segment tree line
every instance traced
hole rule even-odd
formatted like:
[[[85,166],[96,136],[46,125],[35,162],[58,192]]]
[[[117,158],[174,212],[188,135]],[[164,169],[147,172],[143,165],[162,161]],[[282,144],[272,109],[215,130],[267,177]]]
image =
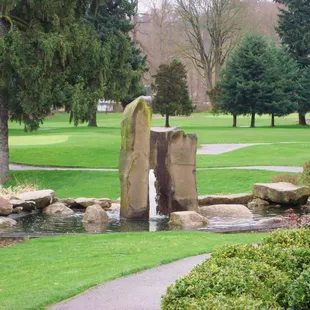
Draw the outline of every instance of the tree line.
[[[181,16],[188,26],[187,35],[194,49],[190,55],[198,67],[208,76],[206,86],[214,111],[233,114],[233,126],[237,127],[237,115],[251,115],[250,127],[255,127],[255,115],[269,114],[271,118],[271,126],[275,127],[275,118],[298,112],[300,125],[307,125],[306,115],[310,110],[310,38],[309,34],[310,14],[310,3],[299,0],[277,0],[276,2],[285,5],[280,11],[278,23],[276,29],[282,44],[277,45],[262,35],[255,34],[245,35],[240,42],[236,42],[238,24],[236,20],[230,18],[228,23],[218,22],[230,16],[236,18],[239,8],[235,5],[229,6],[228,0],[203,0],[199,1],[191,0],[177,0],[177,9]],[[154,110],[166,116],[166,126],[169,126],[169,115],[175,115],[179,114],[188,115],[194,110],[188,99],[188,88],[184,86],[184,72],[173,70],[175,62],[169,64],[161,65],[154,76],[156,93],[154,104]],[[207,20],[207,32],[210,37],[206,48],[200,20]],[[234,47],[232,51],[224,45],[227,44]],[[180,96],[180,89],[184,89],[185,93]]]
[[[255,35],[246,36],[231,54],[222,73],[221,77],[214,90],[214,106],[216,110],[233,114],[233,126],[237,126],[237,115],[251,115],[251,127],[255,127],[255,115],[271,114],[271,126],[275,127],[275,117],[287,115],[298,111],[300,125],[307,125],[306,118],[306,113],[310,111],[310,38],[309,34],[310,14],[310,3],[306,1],[286,0],[275,0],[286,7],[280,9],[277,31],[281,40],[281,46],[277,47],[263,36]]]
[[[146,70],[146,57],[142,56],[139,50],[131,39],[130,32],[134,26],[132,21],[137,9],[137,0],[60,0],[56,1],[44,0],[0,0],[0,162],[0,185],[9,179],[8,120],[24,123],[26,130],[36,130],[53,108],[63,108],[70,113],[70,120],[76,125],[82,122],[90,121],[90,125],[96,126],[96,111],[99,98],[111,100],[127,102],[132,98],[143,93],[143,86],[141,82],[141,76]]]

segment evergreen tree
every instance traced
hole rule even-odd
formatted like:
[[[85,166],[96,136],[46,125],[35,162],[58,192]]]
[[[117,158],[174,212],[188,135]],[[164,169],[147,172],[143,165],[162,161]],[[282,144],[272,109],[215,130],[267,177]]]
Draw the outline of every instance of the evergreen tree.
[[[286,7],[280,9],[278,25],[276,29],[281,39],[283,45],[287,46],[293,57],[298,61],[300,68],[303,68],[310,65],[310,60],[309,56],[310,52],[310,37],[309,33],[310,17],[310,2],[303,0],[275,0],[278,4],[282,4]],[[298,106],[299,118],[299,125],[307,125],[306,120],[306,113],[310,111],[310,101],[306,104],[302,103]]]
[[[135,44],[132,40],[131,45],[131,55],[129,59],[129,63],[131,64],[132,71],[131,69],[131,80],[129,88],[127,92],[126,96],[121,99],[121,103],[123,108],[125,108],[127,104],[131,103],[134,99],[140,96],[146,95],[146,92],[144,86],[141,81],[143,75],[148,69],[146,65],[146,56],[142,56],[141,54],[141,50],[135,46]]]
[[[310,98],[310,66],[305,66],[301,71],[301,72],[300,76],[298,80],[296,94],[298,103],[299,111],[304,115],[307,111],[308,113]]]
[[[266,102],[266,93],[268,90],[268,85],[266,80],[268,68],[272,62],[270,54],[268,50],[268,43],[261,35],[249,35],[243,38],[241,43],[233,52],[227,62],[226,68],[223,70],[222,77],[218,85],[220,92],[216,99],[216,104],[222,111],[236,115],[251,115],[251,127],[255,127],[255,115],[264,113],[264,106]]]
[[[271,44],[269,48],[271,55],[271,62],[267,69],[266,80],[266,99],[264,109],[264,113],[271,115],[271,126],[275,128],[275,117],[285,116],[297,111],[296,94],[296,85],[299,73],[299,69],[296,61],[291,56],[285,48],[277,47]]]
[[[109,52],[108,73],[105,88],[105,99],[119,102],[125,98],[138,96],[141,92],[141,79],[143,74],[146,70],[146,59],[140,55],[140,50],[136,48],[134,43],[129,36],[130,31],[135,27],[131,19],[136,15],[137,5],[137,0],[122,0],[118,1],[112,0],[108,0],[96,5],[95,11],[92,6],[88,15],[87,21],[93,25],[101,42],[107,47]],[[96,111],[94,111],[93,117],[89,124],[91,126],[96,126]]]
[[[236,124],[236,116],[242,114],[251,114],[251,127],[255,127],[255,114],[271,114],[271,126],[275,127],[275,116],[284,116],[296,111],[296,83],[299,71],[297,63],[284,48],[279,48],[267,42],[262,36],[252,35],[244,38],[240,45],[232,54],[227,63],[226,69],[222,72],[222,78],[218,84],[219,93],[216,97],[217,109],[234,115],[234,127]]]
[[[65,106],[71,113],[71,118],[76,125],[80,122],[87,121],[93,108],[97,103],[98,98],[103,95],[105,68],[107,63],[106,54],[99,41],[90,27],[81,21],[89,4],[89,0],[61,0],[54,2],[47,0],[16,1],[16,6],[12,6],[10,13],[18,22],[14,28],[14,23],[10,23],[11,30],[0,37],[0,65],[3,69],[0,78],[0,119],[1,126],[0,139],[0,156],[1,160],[0,175],[0,184],[8,180],[8,137],[7,132],[9,111],[11,121],[24,122],[26,130],[36,130],[43,121],[45,116],[49,114],[52,106]]]
[[[5,83],[4,78],[4,72],[5,68],[3,65],[0,75],[0,185],[9,179],[9,156],[8,133],[8,109],[6,97],[6,93],[4,90]],[[4,61],[6,56],[3,52],[5,48],[4,38],[13,27],[14,21],[10,15],[11,11],[14,7],[16,5],[16,1],[10,1],[0,2],[0,61]]]
[[[153,111],[156,113],[160,113],[161,115],[166,117],[165,127],[170,127],[169,120],[169,116],[180,115],[184,115],[188,116],[194,111],[194,107],[189,97],[188,87],[187,82],[187,73],[185,67],[181,62],[177,60],[173,60],[170,64],[164,64],[160,65],[156,75],[154,76],[155,80],[155,84],[154,86],[156,94],[153,103]]]

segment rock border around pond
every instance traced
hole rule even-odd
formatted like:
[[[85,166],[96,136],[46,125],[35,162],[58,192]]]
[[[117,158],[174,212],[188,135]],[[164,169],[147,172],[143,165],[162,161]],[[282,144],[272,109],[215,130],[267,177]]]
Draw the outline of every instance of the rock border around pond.
[[[298,186],[289,183],[281,182],[277,183],[258,183],[253,185],[253,194],[211,195],[198,196],[199,209],[198,213],[193,211],[183,211],[170,213],[170,225],[195,228],[202,227],[208,225],[208,219],[213,217],[252,218],[253,216],[250,210],[255,210],[255,208],[268,208],[277,204],[285,205],[289,206],[289,204],[297,205],[303,203],[310,205],[310,187],[304,186]],[[15,216],[13,213],[21,213],[21,216],[29,214],[34,211],[49,215],[60,216],[67,216],[77,211],[85,212],[84,222],[89,224],[100,222],[101,224],[106,223],[108,218],[105,211],[120,211],[120,200],[113,201],[108,198],[79,198],[75,199],[71,198],[61,199],[55,197],[55,192],[50,189],[45,190],[16,194],[10,200],[0,197],[0,226],[5,227],[10,227],[16,225]],[[274,217],[269,219],[265,219],[257,222],[257,226],[279,226],[284,225],[283,217]],[[91,220],[88,220],[86,215],[92,210]]]
[[[22,216],[36,212],[42,212],[43,214],[55,216],[67,216],[73,214],[74,210],[85,211],[91,206],[99,206],[102,210],[104,212],[108,210],[119,210],[119,203],[112,203],[112,200],[108,198],[82,198],[72,199],[74,198],[60,199],[55,196],[55,192],[52,190],[42,190],[40,191],[34,191],[17,194],[13,196],[10,200],[0,197],[0,227],[5,228],[14,226],[17,222],[11,218],[13,213],[21,213]]]

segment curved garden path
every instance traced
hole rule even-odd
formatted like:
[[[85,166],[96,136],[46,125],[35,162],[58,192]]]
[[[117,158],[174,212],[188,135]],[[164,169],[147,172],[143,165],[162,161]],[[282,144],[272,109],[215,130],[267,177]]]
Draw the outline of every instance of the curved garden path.
[[[41,170],[50,171],[96,171],[111,172],[115,172],[119,169],[107,168],[73,168],[67,167],[45,166],[39,166],[19,164],[10,164],[10,170],[17,171]],[[207,168],[197,168],[197,170],[228,170],[232,169],[243,170],[262,170],[280,172],[285,172],[298,173],[303,171],[303,167],[281,166],[241,166],[239,167],[229,167]]]
[[[48,310],[136,310],[160,310],[160,306],[161,296],[165,294],[167,287],[175,282],[175,280],[189,273],[195,265],[201,263],[206,259],[210,257],[210,254],[204,254],[183,259],[178,261],[163,265],[105,283],[89,290],[77,296],[48,308]]]

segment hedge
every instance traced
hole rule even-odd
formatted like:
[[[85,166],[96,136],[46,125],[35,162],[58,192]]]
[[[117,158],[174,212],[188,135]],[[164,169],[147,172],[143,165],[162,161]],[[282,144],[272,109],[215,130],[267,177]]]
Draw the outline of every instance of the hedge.
[[[296,230],[279,230],[274,232],[267,237],[258,245],[248,245],[226,246],[215,251],[210,259],[197,266],[186,276],[177,280],[175,284],[170,286],[162,300],[162,310],[183,309],[189,310],[242,309],[310,309],[310,230],[304,229]]]

